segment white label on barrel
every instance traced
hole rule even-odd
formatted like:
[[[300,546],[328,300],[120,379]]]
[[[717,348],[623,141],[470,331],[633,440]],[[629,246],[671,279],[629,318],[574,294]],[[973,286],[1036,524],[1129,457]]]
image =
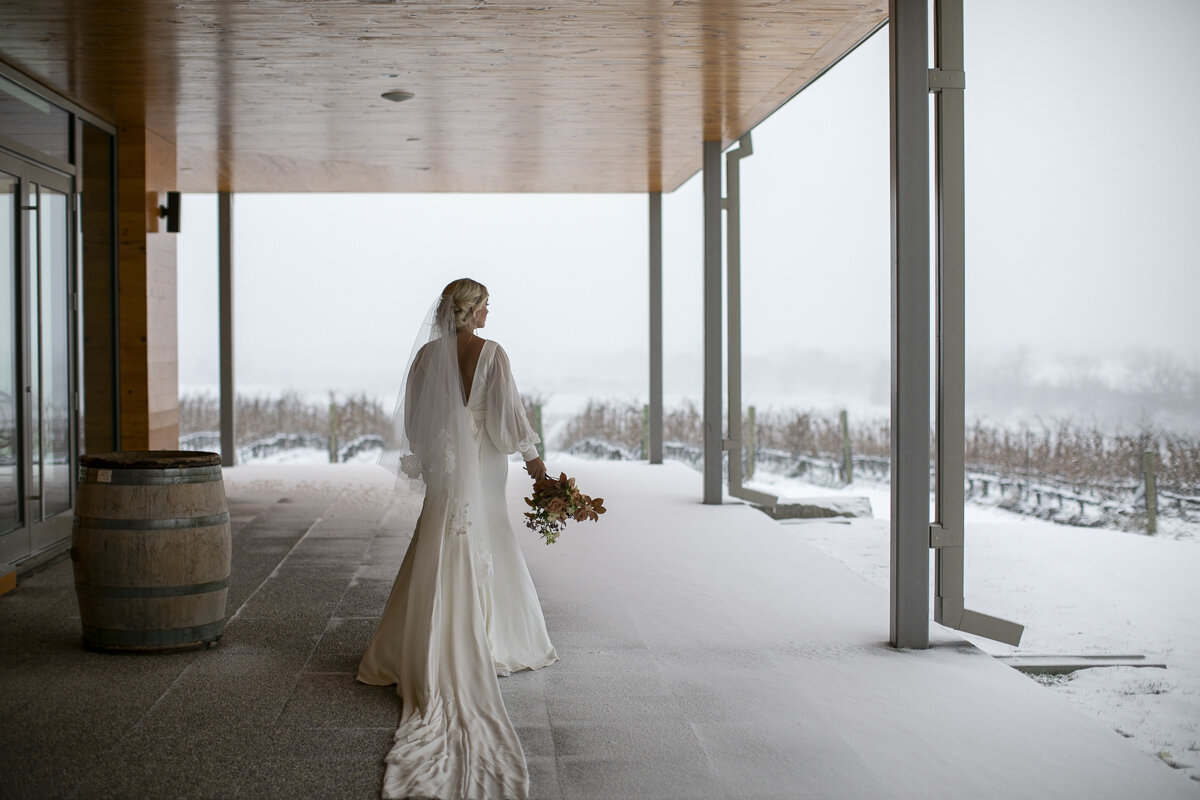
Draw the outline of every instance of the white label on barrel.
[[[96,481],[99,483],[111,483],[112,479],[112,469],[96,469]]]

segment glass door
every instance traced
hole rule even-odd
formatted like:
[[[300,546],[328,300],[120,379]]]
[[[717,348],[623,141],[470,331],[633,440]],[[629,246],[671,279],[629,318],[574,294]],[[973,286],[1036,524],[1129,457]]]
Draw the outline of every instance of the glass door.
[[[29,534],[23,529],[21,441],[23,426],[19,424],[18,384],[19,352],[17,288],[19,275],[20,181],[19,176],[0,170],[0,561],[12,561],[29,552]]]
[[[46,175],[40,181],[28,180],[29,243],[28,275],[29,342],[30,432],[31,446],[30,519],[34,523],[49,519],[69,510],[72,505],[71,467],[72,395],[70,355],[72,304],[71,281],[71,229],[68,212],[69,184],[59,180],[58,188],[50,185]],[[59,538],[50,531],[35,531],[32,543],[35,551]]]
[[[0,248],[0,316],[3,320],[0,349],[0,561],[18,562],[70,537],[75,430],[73,363],[74,307],[73,211],[70,178],[6,156],[0,156]]]

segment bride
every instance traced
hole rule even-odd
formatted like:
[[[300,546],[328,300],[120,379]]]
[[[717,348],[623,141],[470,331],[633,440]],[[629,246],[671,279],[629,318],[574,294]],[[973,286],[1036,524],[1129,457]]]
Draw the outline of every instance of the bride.
[[[393,746],[386,758],[384,798],[437,798],[441,800],[523,800],[528,795],[528,775],[523,750],[504,707],[496,675],[547,666],[557,660],[535,590],[509,520],[504,496],[508,453],[520,452],[533,479],[545,478],[546,469],[534,446],[539,440],[529,425],[503,348],[474,334],[487,323],[487,287],[467,278],[450,282],[429,314],[417,340],[386,456],[426,491],[421,513],[376,632],[359,666],[357,680],[372,685],[396,685],[403,707]]]

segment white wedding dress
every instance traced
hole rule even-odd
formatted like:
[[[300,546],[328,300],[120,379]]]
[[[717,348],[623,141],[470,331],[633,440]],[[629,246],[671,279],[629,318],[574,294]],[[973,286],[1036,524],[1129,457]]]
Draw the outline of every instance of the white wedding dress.
[[[374,685],[396,684],[404,708],[386,763],[384,798],[437,798],[441,800],[524,800],[528,794],[528,776],[523,750],[504,707],[497,676],[524,669],[537,669],[557,661],[535,590],[511,524],[505,498],[508,453],[520,452],[527,461],[535,457],[538,438],[528,423],[505,353],[494,341],[485,342],[464,407],[458,395],[461,423],[472,439],[478,467],[477,493],[461,485],[461,476],[473,474],[451,454],[439,480],[425,476],[426,494],[417,525],[377,630],[359,666],[358,681]],[[421,354],[413,362],[408,388],[410,409],[423,364]]]

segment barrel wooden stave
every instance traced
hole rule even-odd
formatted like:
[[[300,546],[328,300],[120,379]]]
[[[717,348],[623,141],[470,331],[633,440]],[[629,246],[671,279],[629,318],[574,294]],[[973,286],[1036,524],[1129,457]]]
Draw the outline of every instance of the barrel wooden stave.
[[[111,530],[76,526],[73,538],[76,585],[140,587],[200,585],[229,579],[231,556],[229,525],[167,531],[151,530]],[[180,558],[180,553],[186,553],[187,558]]]
[[[88,615],[81,615],[82,624],[98,630],[131,631],[170,631],[201,627],[223,618],[227,594],[227,589],[200,594],[171,597],[169,603],[163,603],[164,598],[135,598],[87,596]],[[155,641],[168,637],[144,637],[146,648],[156,647]],[[181,642],[180,645],[201,644],[201,642]]]
[[[218,480],[205,483],[156,486],[105,484],[101,483],[81,483],[80,487],[94,487],[93,491],[83,493],[77,498],[75,515],[84,518],[120,519],[135,518],[139,520],[156,519],[193,518],[227,511],[226,498],[222,481]]]

